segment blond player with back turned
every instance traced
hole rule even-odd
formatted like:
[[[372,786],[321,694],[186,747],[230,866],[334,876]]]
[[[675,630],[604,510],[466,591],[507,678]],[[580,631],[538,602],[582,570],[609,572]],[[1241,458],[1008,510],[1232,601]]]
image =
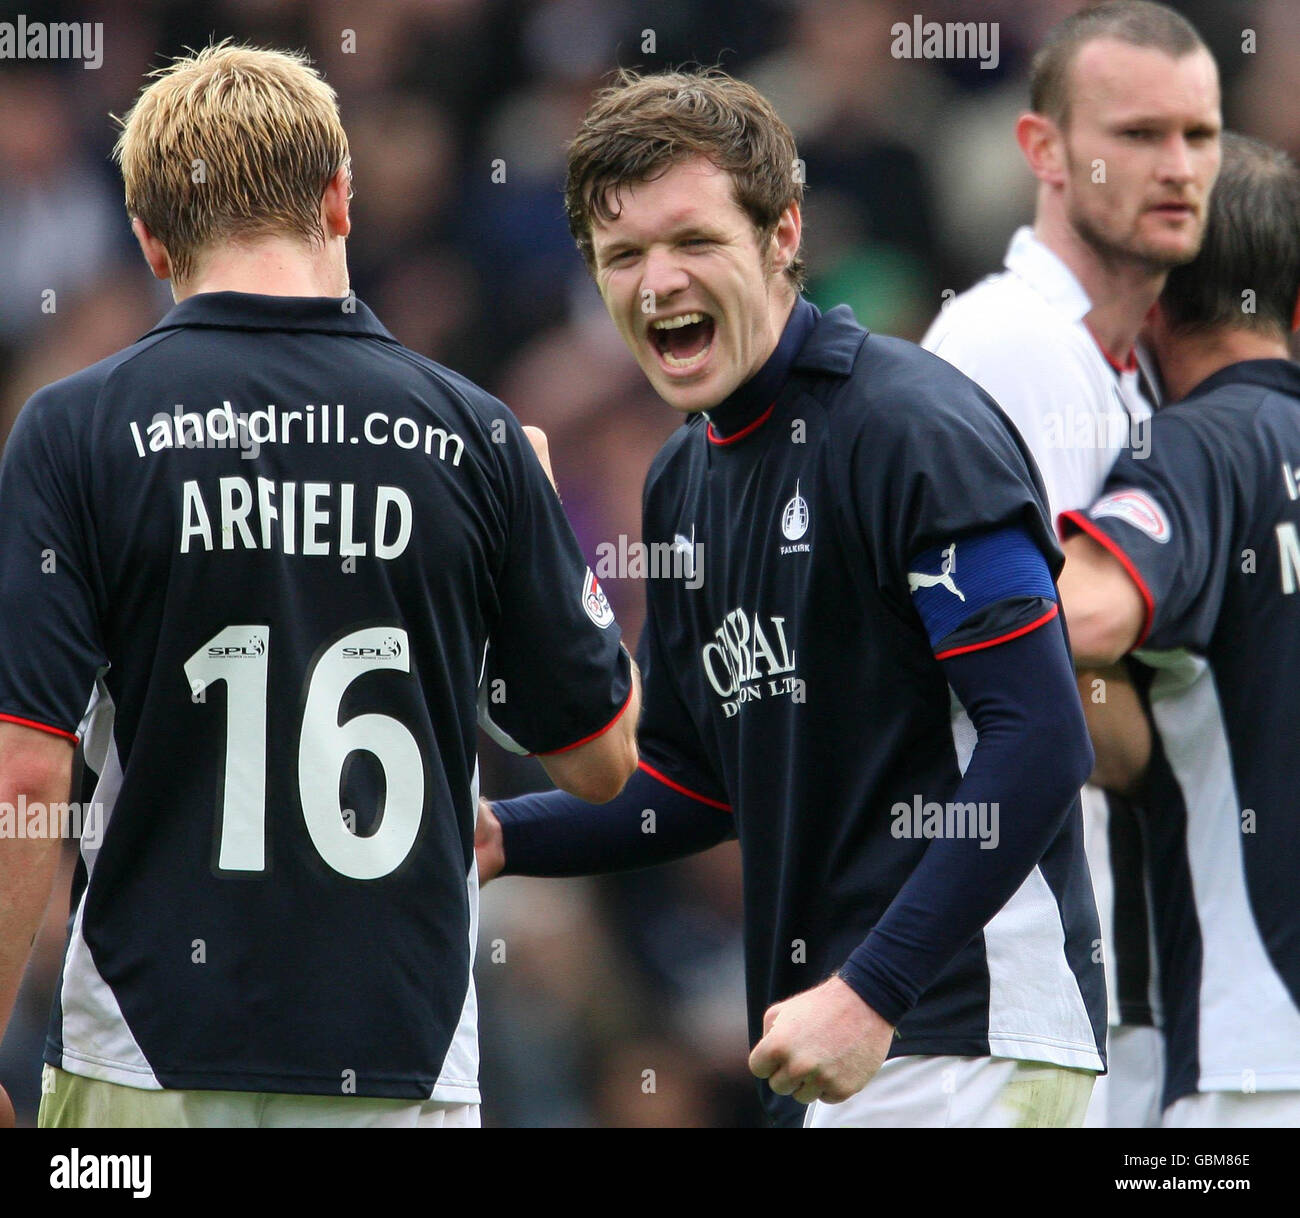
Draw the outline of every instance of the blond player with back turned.
[[[0,466],[0,804],[68,802],[74,744],[81,739],[104,824],[97,843],[82,839],[67,952],[48,1032],[41,1125],[477,1127],[479,1102],[474,957],[478,887],[473,847],[478,780],[475,750],[479,679],[504,683],[495,726],[540,758],[559,786],[595,801],[615,796],[636,764],[637,681],[617,628],[527,437],[508,408],[463,378],[402,347],[348,288],[350,158],[333,91],[299,55],[222,44],[180,59],[156,75],[127,117],[119,148],[132,227],[151,270],[171,283],[176,306],[137,344],[36,394],[21,413]],[[59,841],[0,839],[0,1033],[51,890]]]

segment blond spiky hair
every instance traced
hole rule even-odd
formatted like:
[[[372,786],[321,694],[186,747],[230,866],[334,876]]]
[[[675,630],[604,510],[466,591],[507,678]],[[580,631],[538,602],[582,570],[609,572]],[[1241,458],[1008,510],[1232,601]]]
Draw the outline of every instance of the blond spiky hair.
[[[154,72],[124,120],[113,154],[123,173],[127,213],[140,219],[168,250],[174,277],[183,280],[193,275],[200,252],[217,242],[294,233],[312,243],[323,240],[319,211],[325,187],[340,168],[348,164],[348,142],[339,118],[336,96],[303,54],[236,45],[227,40],[180,58]]]

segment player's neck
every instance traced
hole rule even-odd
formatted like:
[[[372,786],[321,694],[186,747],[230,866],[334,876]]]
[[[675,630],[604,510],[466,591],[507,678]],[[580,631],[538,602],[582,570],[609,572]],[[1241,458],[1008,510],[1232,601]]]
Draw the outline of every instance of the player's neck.
[[[1172,403],[1182,399],[1204,380],[1231,365],[1249,360],[1268,359],[1286,359],[1290,355],[1285,339],[1240,329],[1219,328],[1205,333],[1167,339],[1159,350],[1159,360],[1167,400]]]
[[[301,242],[288,238],[272,237],[206,254],[194,276],[184,281],[173,281],[173,296],[178,301],[202,293],[225,291],[277,296],[340,298],[347,295],[349,289],[346,264],[341,251],[307,247]]]
[[[1078,280],[1092,306],[1085,319],[1096,341],[1115,364],[1124,364],[1133,348],[1147,316],[1164,285],[1166,273],[1134,260],[1112,260],[1103,258],[1064,218],[1040,214],[1034,230],[1038,238],[1061,259]]]

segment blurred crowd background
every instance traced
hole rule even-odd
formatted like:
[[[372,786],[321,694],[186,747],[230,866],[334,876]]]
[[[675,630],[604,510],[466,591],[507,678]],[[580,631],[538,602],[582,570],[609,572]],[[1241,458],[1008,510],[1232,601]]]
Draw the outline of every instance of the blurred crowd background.
[[[1080,0],[382,0],[118,0],[48,3],[0,4],[0,20],[103,22],[103,66],[0,61],[0,446],[30,393],[135,341],[172,305],[167,287],[149,277],[132,239],[109,149],[146,72],[183,50],[223,37],[307,50],[338,94],[352,149],[355,193],[349,255],[355,292],[403,343],[477,380],[547,433],[563,500],[589,558],[601,541],[639,537],[640,486],[652,456],[679,420],[649,389],[615,333],[567,233],[562,206],[563,146],[612,67],[719,63],[764,91],[795,130],[806,171],[805,225],[811,299],[824,308],[846,301],[868,328],[918,339],[944,298],[999,267],[1010,233],[1030,216],[1034,190],[1013,138],[1014,117],[1025,107],[1027,63],[1044,32]],[[478,974],[485,1124],[497,1126],[742,1126],[762,1123],[746,1061],[738,851],[733,842],[675,866],[585,881],[500,880],[484,892]],[[1176,0],[1219,59],[1228,125],[1300,152],[1300,6],[1292,0]],[[0,1076],[26,1122],[34,1120],[45,1026],[65,936],[66,884],[55,897],[0,1057]],[[927,21],[998,21],[1000,62],[893,59],[890,26],[919,12]],[[484,739],[481,755],[485,794],[502,796],[546,785],[537,763],[506,756]],[[631,646],[644,616],[640,581],[603,581]]]

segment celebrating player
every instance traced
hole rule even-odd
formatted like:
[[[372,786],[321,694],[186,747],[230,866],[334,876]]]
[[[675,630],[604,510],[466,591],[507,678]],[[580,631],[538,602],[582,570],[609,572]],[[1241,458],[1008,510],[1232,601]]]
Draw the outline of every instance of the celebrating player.
[[[57,1125],[478,1125],[476,1006],[471,972],[477,915],[475,729],[480,678],[498,683],[497,726],[541,758],[557,784],[590,800],[614,796],[635,766],[636,676],[611,615],[528,440],[509,411],[474,385],[401,347],[347,287],[350,167],[333,91],[299,56],[221,44],[171,64],[139,96],[117,144],[133,231],[154,274],[170,279],[177,306],[138,344],[36,394],[17,420],[0,472],[0,804],[27,817],[28,835],[0,840],[0,1028],[8,1018],[59,851],[56,833],[32,834],[46,809],[68,804],[74,742],[95,774],[96,833],[83,835],[68,947],[50,1026],[40,1121]]]
[[[1224,139],[1223,170],[1211,202],[1205,245],[1195,260],[1169,274],[1148,333],[1171,399],[1182,399],[1156,416],[1147,458],[1122,455],[1093,506],[1062,516],[1068,558],[1060,592],[1080,660],[1105,663],[1141,645],[1140,688],[1155,728],[1144,793],[1153,844],[1151,882],[1166,1025],[1165,1124],[1171,1126],[1300,1125],[1300,918],[1294,887],[1300,868],[1300,830],[1294,812],[1293,771],[1300,707],[1290,673],[1300,656],[1300,372],[1287,356],[1300,298],[1300,171],[1283,153],[1239,136]]]
[[[567,201],[571,228],[614,322],[656,391],[687,420],[654,461],[644,491],[644,539],[653,546],[693,539],[691,578],[651,580],[640,658],[646,681],[640,769],[619,798],[599,809],[560,792],[505,801],[479,819],[481,874],[576,874],[663,862],[738,835],[743,857],[751,1063],[774,1121],[814,1125],[1078,1123],[1103,1057],[1104,983],[1092,949],[1098,926],[1082,848],[1077,792],[1092,763],[1052,580],[1060,559],[1028,454],[986,394],[949,365],[902,341],[867,335],[844,306],[823,314],[801,296],[801,183],[792,133],[756,90],[717,71],[623,76],[596,97],[570,150]],[[955,737],[950,710],[955,696],[970,715]]]
[[[1053,513],[1090,504],[1119,452],[1146,447],[1151,409],[1140,388],[1134,342],[1170,268],[1192,259],[1202,239],[1208,195],[1218,167],[1219,95],[1214,59],[1186,20],[1166,7],[1141,0],[1121,0],[1084,10],[1055,27],[1032,64],[1031,111],[1020,118],[1016,136],[1038,183],[1035,223],[1014,234],[1002,271],[957,297],[938,317],[922,343],[979,382],[1012,418],[1036,459]],[[1158,1126],[1161,1052],[1149,957],[1142,839],[1130,803],[1118,793],[1091,786],[1084,791],[1085,835],[1103,931],[1109,1002],[1109,1074],[1097,1085],[1088,1124]],[[1138,705],[1122,668],[1102,674],[1109,709],[1119,702]],[[1106,770],[1110,750],[1099,750],[1101,781],[1119,786]],[[1081,681],[1090,713],[1096,672]]]

